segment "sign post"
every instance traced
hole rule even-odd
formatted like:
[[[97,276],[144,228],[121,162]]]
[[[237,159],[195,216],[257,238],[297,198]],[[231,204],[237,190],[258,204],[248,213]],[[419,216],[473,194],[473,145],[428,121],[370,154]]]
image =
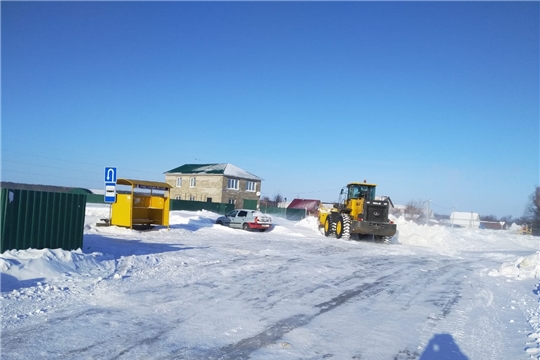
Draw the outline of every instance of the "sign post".
[[[104,201],[107,203],[114,203],[116,198],[116,184],[114,183],[105,183],[105,194]]]
[[[117,167],[105,167],[104,178],[105,185],[105,189],[104,202],[110,204],[109,215],[109,225],[111,221],[111,211],[112,205],[116,200],[116,191],[117,171]]]
[[[107,183],[112,183],[116,184],[117,178],[117,168],[115,167],[105,167],[105,173],[104,182]]]
[[[114,203],[116,199],[116,191],[117,171],[117,167],[105,167],[105,174],[104,178],[105,186],[105,194],[104,201],[107,203]]]

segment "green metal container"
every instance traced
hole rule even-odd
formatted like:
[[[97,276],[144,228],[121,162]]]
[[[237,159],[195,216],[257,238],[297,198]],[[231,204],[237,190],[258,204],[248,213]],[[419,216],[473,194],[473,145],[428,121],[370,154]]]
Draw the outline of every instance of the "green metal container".
[[[0,254],[7,250],[41,249],[45,248],[71,250],[82,248],[83,242],[84,224],[86,204],[86,195],[55,192],[48,192],[2,188],[0,195],[0,231],[1,237]]]

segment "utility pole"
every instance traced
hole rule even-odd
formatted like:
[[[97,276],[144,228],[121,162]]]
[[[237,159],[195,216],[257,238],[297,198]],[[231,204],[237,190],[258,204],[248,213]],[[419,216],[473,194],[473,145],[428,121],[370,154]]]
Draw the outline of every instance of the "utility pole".
[[[426,221],[426,225],[429,225],[430,209],[430,201],[432,200],[427,200],[427,206]]]

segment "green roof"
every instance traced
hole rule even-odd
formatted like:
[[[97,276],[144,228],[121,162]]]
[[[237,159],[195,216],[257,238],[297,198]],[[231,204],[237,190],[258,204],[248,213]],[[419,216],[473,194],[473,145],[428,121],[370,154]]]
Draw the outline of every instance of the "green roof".
[[[164,174],[203,174],[207,175],[210,174],[214,174],[246,179],[258,181],[262,181],[263,179],[231,164],[227,163],[216,163],[212,164],[186,164],[168,171]]]
[[[201,173],[204,174],[223,174],[225,170],[227,164],[186,164],[179,167],[170,170],[164,173],[172,173],[193,174]]]

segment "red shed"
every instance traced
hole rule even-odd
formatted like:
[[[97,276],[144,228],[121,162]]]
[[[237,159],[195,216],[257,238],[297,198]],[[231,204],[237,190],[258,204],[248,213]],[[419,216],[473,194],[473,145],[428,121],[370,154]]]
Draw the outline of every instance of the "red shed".
[[[287,208],[290,209],[305,209],[308,215],[314,216],[318,216],[318,209],[320,204],[320,200],[306,199],[294,199],[289,205]]]

